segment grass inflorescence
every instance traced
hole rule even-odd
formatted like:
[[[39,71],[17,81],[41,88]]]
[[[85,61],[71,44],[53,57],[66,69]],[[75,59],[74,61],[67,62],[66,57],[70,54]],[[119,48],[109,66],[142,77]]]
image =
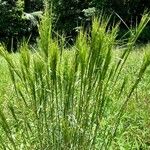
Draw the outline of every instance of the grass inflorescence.
[[[135,77],[130,84],[128,79],[128,75],[124,73],[124,67],[128,59],[129,55],[134,48],[134,44],[140,33],[149,20],[149,15],[143,15],[141,22],[132,36],[129,39],[124,50],[119,53],[118,59],[114,59],[113,55],[116,44],[116,37],[119,29],[118,24],[109,29],[107,19],[102,18],[93,20],[90,36],[82,30],[81,30],[71,51],[65,50],[64,46],[61,42],[60,38],[52,38],[52,27],[51,23],[52,19],[50,13],[46,11],[39,27],[40,37],[38,43],[37,50],[33,53],[30,52],[27,43],[23,43],[20,52],[16,65],[16,60],[2,48],[0,52],[7,62],[15,93],[15,97],[5,104],[5,109],[1,106],[0,113],[0,122],[1,126],[0,145],[1,149],[10,149],[19,150],[38,149],[43,150],[50,149],[55,150],[64,149],[68,150],[93,149],[106,149],[121,147],[123,142],[120,137],[126,133],[121,121],[127,119],[124,116],[128,103],[134,95],[143,76],[147,68],[150,64],[150,54],[146,53],[143,58],[143,61],[138,69]],[[124,144],[124,148],[139,148],[143,144],[133,140],[130,147]]]

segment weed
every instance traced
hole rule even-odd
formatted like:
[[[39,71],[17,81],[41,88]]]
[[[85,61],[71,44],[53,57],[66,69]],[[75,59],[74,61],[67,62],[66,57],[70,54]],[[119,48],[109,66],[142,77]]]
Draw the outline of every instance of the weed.
[[[19,58],[20,63],[16,66],[14,61],[6,51],[1,49],[0,53],[5,59],[7,61],[16,96],[13,102],[9,101],[7,108],[7,113],[11,115],[8,117],[1,108],[0,113],[0,118],[2,134],[0,137],[1,148],[6,149],[25,149],[42,149],[40,150],[53,149],[55,150],[60,149],[94,149],[109,149],[113,147],[113,143],[117,137],[121,125],[120,122],[123,116],[128,103],[130,101],[131,97],[141,80],[147,68],[150,64],[150,53],[146,54],[140,67],[136,79],[129,86],[126,75],[122,76],[123,80],[121,84],[119,79],[122,74],[124,66],[130,53],[134,47],[135,42],[140,33],[149,20],[149,15],[144,15],[139,26],[133,35],[129,39],[128,43],[125,50],[121,54],[118,61],[113,61],[113,50],[116,43],[116,38],[118,30],[118,25],[115,26],[109,31],[107,23],[102,17],[100,20],[94,18],[91,31],[91,36],[87,36],[87,32],[81,31],[79,34],[72,52],[67,52],[60,47],[57,39],[52,38],[51,15],[46,11],[39,28],[40,38],[38,45],[38,50],[33,55],[25,42],[21,48]],[[121,100],[120,109],[116,108],[116,104]],[[117,98],[114,101],[113,97]]]

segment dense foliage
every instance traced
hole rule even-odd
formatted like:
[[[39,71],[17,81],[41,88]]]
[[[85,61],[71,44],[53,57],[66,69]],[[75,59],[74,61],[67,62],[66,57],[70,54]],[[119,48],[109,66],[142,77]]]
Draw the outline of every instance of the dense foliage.
[[[109,15],[112,14],[113,18],[114,20],[114,17],[116,21],[118,21],[122,20],[121,26],[122,30],[126,30],[125,33],[128,30],[126,26],[130,27],[134,27],[139,23],[143,13],[150,8],[150,4],[148,0],[92,0],[86,1],[81,0],[75,1],[66,1],[58,0],[57,5],[55,5],[56,9],[57,22],[56,27],[64,31],[65,30],[68,36],[68,34],[73,36],[75,27],[79,26],[82,24],[80,23],[85,24],[86,28],[90,21],[91,16],[95,15],[95,13],[99,15],[102,11]],[[146,41],[147,38],[150,38],[146,35],[145,34],[149,30],[146,30],[143,37]],[[146,36],[146,40],[144,37],[145,36]]]
[[[14,38],[19,35],[22,34],[24,25],[24,21],[21,17],[23,12],[21,7],[20,6],[16,4],[16,2],[11,3],[7,0],[7,1],[2,0],[0,3],[0,17],[1,15],[0,20],[0,36],[1,40],[7,43],[9,43],[12,38],[14,37]],[[9,45],[10,47],[10,44]]]
[[[139,22],[144,11],[150,9],[150,4],[148,0],[87,0],[47,0],[53,5],[53,11],[55,15],[54,20],[54,24],[55,30],[62,34],[63,33],[65,34],[70,43],[74,43],[74,40],[77,34],[79,28],[82,25],[87,28],[91,25],[91,16],[97,15],[101,13],[102,11],[108,14],[113,14],[114,18],[118,21],[122,19],[121,28],[127,31],[126,26],[135,27]],[[27,19],[24,12],[30,13],[31,12],[43,10],[44,6],[44,0],[12,0],[14,1],[6,0],[0,0],[0,16],[1,14],[0,23],[0,40],[6,43],[9,50],[13,39],[14,43],[25,36],[25,37],[29,37],[30,34],[34,34],[37,30],[32,30],[32,25],[31,17]],[[143,33],[141,37],[146,41],[150,39],[149,35],[149,25]],[[18,47],[14,45],[15,49]]]
[[[26,3],[21,0],[12,1],[8,0],[1,0],[0,3],[0,17],[1,15],[0,22],[0,41],[6,44],[7,48],[10,52],[10,50],[16,51],[17,49],[17,45],[20,40],[23,40],[23,37],[29,38],[32,33],[34,37],[37,33],[35,32],[37,32],[35,28],[37,28],[37,24],[36,19],[34,16],[35,15],[25,13],[24,10],[28,8],[30,6],[25,5]],[[36,10],[36,7],[33,9]],[[35,5],[33,2],[33,6]]]

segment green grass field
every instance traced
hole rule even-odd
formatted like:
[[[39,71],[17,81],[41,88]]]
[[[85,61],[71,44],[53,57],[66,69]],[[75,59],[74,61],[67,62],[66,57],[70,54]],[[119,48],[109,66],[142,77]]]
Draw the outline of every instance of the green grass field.
[[[150,120],[149,116],[150,112],[150,104],[149,106],[150,101],[149,96],[150,98],[150,67],[149,67],[146,72],[141,82],[138,87],[133,94],[127,106],[127,108],[123,116],[122,116],[117,137],[115,139],[113,142],[111,149],[125,149],[123,150],[132,149],[140,149],[140,148],[145,150],[150,149]],[[12,102],[17,100],[15,96],[14,86],[10,78],[10,76],[6,61],[1,57],[0,60],[1,63],[0,68],[0,92],[1,108],[5,109],[6,105],[11,101],[11,103],[15,103],[14,102]],[[123,83],[123,78],[121,77],[127,76],[128,80],[127,87],[134,82],[135,79],[137,75],[139,68],[141,65],[144,52],[148,50],[150,46],[148,45],[141,48],[132,51],[128,59],[126,64],[123,69],[123,73],[122,74],[118,80],[120,80],[119,83]],[[113,100],[112,98],[113,103],[110,107],[114,109],[110,111],[114,111],[119,108],[120,106],[123,102],[124,98],[120,98],[120,101],[117,100],[115,96],[115,92],[114,95]],[[118,56],[120,52],[120,50],[114,50],[114,59],[118,59]],[[18,54],[12,54],[14,59],[18,58]],[[112,119],[113,118],[115,113],[113,112],[112,113],[109,117]],[[7,120],[11,119],[10,114],[7,116],[6,114]],[[66,55],[71,55],[72,52],[66,52]],[[125,95],[127,91],[124,91]],[[15,106],[18,107],[20,106]],[[110,127],[111,129],[111,124]]]
[[[9,75],[9,73],[6,61],[1,57],[0,60],[0,65],[1,63],[0,68],[0,90],[1,88],[0,93],[0,98],[2,103],[4,98],[5,97],[6,97],[10,90],[9,89],[10,87],[9,86],[11,85],[11,81]]]
[[[95,150],[146,150],[150,149],[150,120],[149,116],[150,112],[149,98],[150,92],[150,56],[149,45],[138,48],[133,47],[137,38],[147,22],[149,21],[149,16],[144,15],[134,34],[129,39],[124,48],[116,48],[117,43],[116,38],[118,26],[113,27],[111,31],[107,30],[107,24],[104,20],[98,21],[96,18],[93,22],[91,33],[91,37],[87,37],[87,34],[81,31],[77,39],[74,47],[70,50],[66,50],[63,44],[57,38],[52,40],[51,33],[51,29],[50,18],[46,11],[39,28],[40,38],[35,52],[30,51],[26,43],[23,44],[18,54],[10,54],[6,52],[2,46],[0,49],[0,63],[1,61],[0,70],[0,96],[1,100],[0,115],[0,149],[21,150],[27,150],[31,149],[36,150]]]

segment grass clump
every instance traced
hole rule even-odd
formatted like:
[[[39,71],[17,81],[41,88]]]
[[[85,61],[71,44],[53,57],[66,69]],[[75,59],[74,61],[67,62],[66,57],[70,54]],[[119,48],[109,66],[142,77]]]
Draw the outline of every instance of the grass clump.
[[[144,56],[142,64],[132,84],[129,84],[127,75],[122,76],[123,68],[131,51],[134,47],[134,43],[142,30],[149,20],[149,16],[147,14],[143,16],[141,22],[134,35],[131,36],[125,49],[119,56],[119,59],[115,62],[112,54],[116,42],[116,38],[118,30],[118,24],[110,29],[108,27],[107,19],[94,19],[91,31],[91,36],[88,36],[86,32],[81,31],[78,36],[73,51],[68,52],[64,49],[59,40],[52,38],[51,19],[51,15],[46,11],[39,29],[40,33],[40,37],[38,45],[38,49],[35,53],[31,53],[26,43],[25,42],[21,48],[19,58],[20,62],[16,65],[15,61],[11,57],[6,51],[1,49],[1,54],[5,59],[7,61],[16,96],[14,99],[8,102],[5,107],[0,109],[1,134],[0,139],[0,145],[2,149],[12,149],[16,150],[25,149],[42,149],[40,150],[52,149],[56,150],[63,149],[106,149],[115,148],[115,141],[119,135],[124,129],[121,130],[120,123],[128,102],[141,80],[146,70],[150,63],[150,55],[149,53]],[[120,75],[123,80],[120,81]],[[134,142],[132,144],[134,148]]]

